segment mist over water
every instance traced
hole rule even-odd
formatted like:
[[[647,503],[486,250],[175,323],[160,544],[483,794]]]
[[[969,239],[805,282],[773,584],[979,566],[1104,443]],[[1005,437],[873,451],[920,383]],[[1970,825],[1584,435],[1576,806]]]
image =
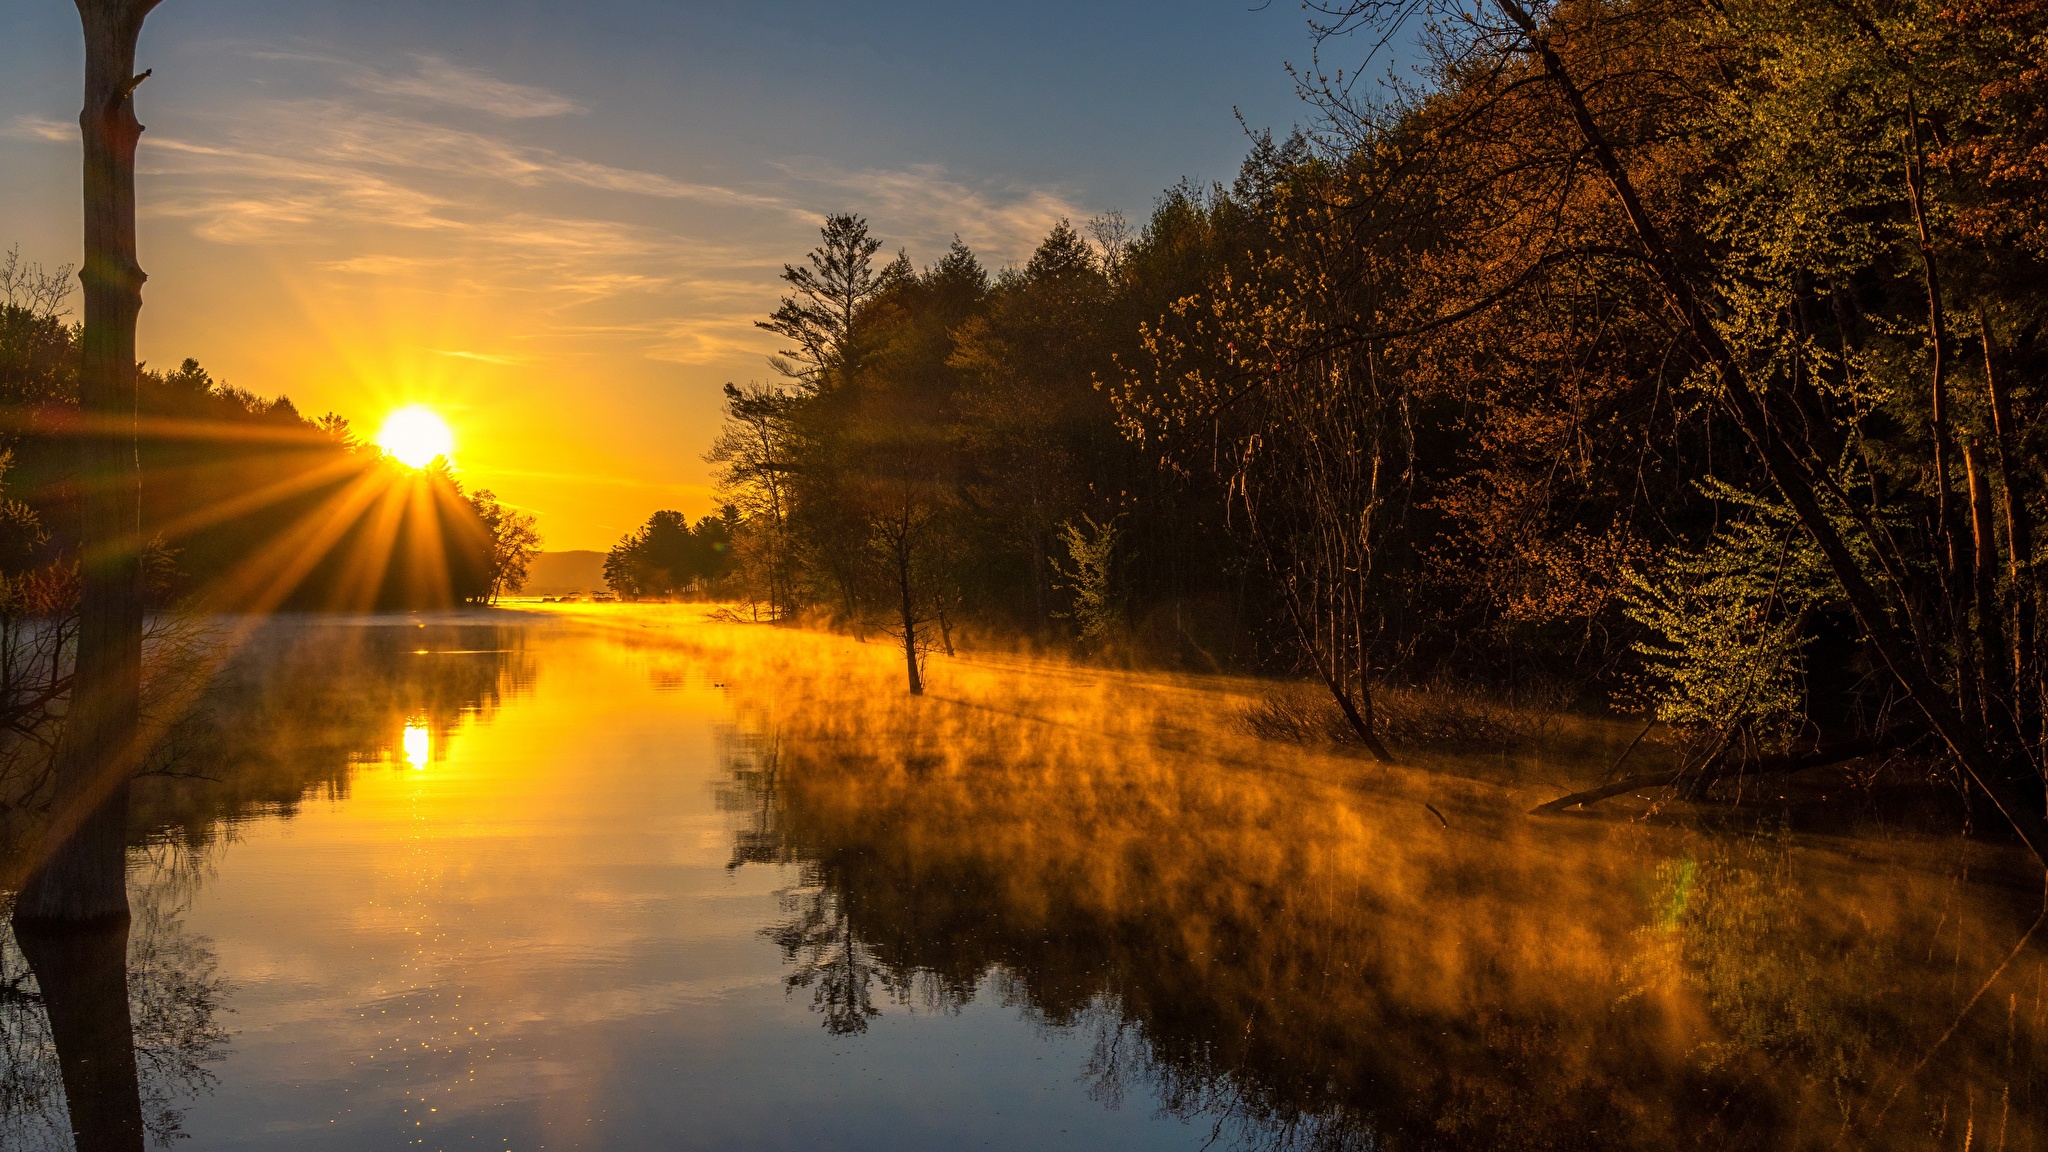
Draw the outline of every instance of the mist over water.
[[[434,616],[278,618],[250,636],[179,736],[181,779],[146,779],[136,790],[128,980],[145,1122],[154,1140],[195,1149],[234,1148],[2032,1148],[2041,1145],[2048,970],[2017,942],[2042,909],[2039,875],[2014,848],[1870,820],[1821,835],[1770,811],[1734,824],[1626,807],[1575,818],[1530,818],[1527,808],[1607,769],[1605,748],[1394,767],[1259,736],[1256,683],[1127,673],[1018,658],[931,658],[922,700],[901,694],[901,654],[886,644],[706,620],[686,606],[586,607]],[[71,1147],[57,1052],[42,996],[10,936],[0,950],[0,1147]]]

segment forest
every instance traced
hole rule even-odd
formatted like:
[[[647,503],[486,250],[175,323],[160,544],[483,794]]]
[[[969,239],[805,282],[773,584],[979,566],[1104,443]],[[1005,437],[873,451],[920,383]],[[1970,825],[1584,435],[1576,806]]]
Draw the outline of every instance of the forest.
[[[851,70],[766,26],[777,100],[708,102],[727,31],[688,5],[409,18],[403,53],[315,4],[328,46],[268,13],[196,14],[137,54],[155,0],[76,0],[84,39],[79,268],[0,260],[0,912],[0,1144],[123,1150],[291,1132],[308,1149],[419,1143],[795,1146],[1232,1147],[1271,1149],[2030,1147],[2048,1109],[2048,967],[2028,947],[2048,922],[2048,676],[2039,524],[2048,498],[2048,0],[1311,0],[1298,127],[1246,133],[1235,175],[1169,186],[1143,214],[1072,212],[995,172],[1096,130],[1174,140],[1162,108],[1232,86],[1183,43],[1144,44],[1182,74],[1139,100],[1125,51],[1112,78],[1079,67],[1075,33],[1123,51],[1126,12],[1029,10],[1068,42],[964,8],[958,25],[862,8],[859,29],[805,32]],[[348,286],[282,320],[330,356],[366,301],[384,346],[426,331],[520,420],[478,420],[532,465],[609,534],[645,515],[636,416],[674,399],[636,391],[724,362],[735,296],[768,358],[761,379],[695,378],[722,417],[660,443],[711,466],[709,506],[654,511],[603,557],[608,594],[486,612],[524,585],[538,520],[457,473],[453,430],[423,402],[394,409],[376,437],[185,361],[142,363],[139,218],[195,239],[167,246],[160,288],[224,306],[251,298],[230,258],[344,273]],[[968,175],[894,154],[873,124],[943,155],[948,141],[866,91],[871,53],[930,104],[940,54],[984,69],[997,100],[1057,92],[1113,128],[987,120]],[[861,166],[798,171],[765,104],[818,116],[827,100]],[[1225,40],[1255,14],[1159,8],[1152,28]],[[137,88],[206,51],[219,74],[142,89],[168,129],[144,139]],[[211,228],[179,179],[226,187],[248,231]],[[284,109],[305,150],[262,152],[261,107]],[[196,293],[178,254],[200,252],[237,292]],[[928,228],[934,207],[961,215],[951,246],[898,246]],[[57,121],[22,115],[5,144],[57,144]],[[742,211],[792,230],[765,266]],[[370,390],[457,396],[400,366]],[[990,206],[1036,241],[1003,246]]]
[[[886,632],[903,646],[912,693],[924,654],[967,629],[1072,645],[1095,658],[1312,677],[1352,738],[1384,759],[1375,689],[1459,681],[1522,700],[1643,715],[1687,735],[1686,783],[1898,753],[1966,775],[2040,852],[2044,690],[2035,520],[2043,514],[2043,258],[2048,255],[2047,6],[2031,0],[1849,4],[1564,3],[1548,10],[1366,2],[1315,5],[1316,62],[1296,77],[1317,114],[1311,130],[1256,138],[1233,183],[1171,188],[1140,226],[1115,215],[1056,226],[1021,267],[989,268],[963,243],[920,268],[849,213],[827,219],[817,248],[783,272],[788,294],[761,325],[783,341],[773,380],[726,387],[727,422],[713,447],[731,552],[724,590],[768,616]]]

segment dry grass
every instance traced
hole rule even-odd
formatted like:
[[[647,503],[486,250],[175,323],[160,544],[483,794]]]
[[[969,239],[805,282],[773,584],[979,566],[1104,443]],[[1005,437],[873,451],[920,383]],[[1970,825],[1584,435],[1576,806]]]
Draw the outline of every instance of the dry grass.
[[[1515,753],[1537,745],[1559,732],[1561,717],[1555,710],[1507,702],[1486,693],[1448,685],[1425,688],[1381,687],[1374,697],[1382,738],[1396,748],[1430,752]],[[1275,684],[1244,710],[1243,721],[1247,731],[1262,738],[1306,745],[1357,745],[1359,739],[1322,685],[1306,682]]]

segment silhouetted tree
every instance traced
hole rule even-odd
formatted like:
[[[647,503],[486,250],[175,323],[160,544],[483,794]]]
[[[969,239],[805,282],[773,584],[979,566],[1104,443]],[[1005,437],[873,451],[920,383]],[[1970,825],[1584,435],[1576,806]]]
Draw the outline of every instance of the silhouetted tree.
[[[504,595],[515,594],[525,586],[532,559],[542,545],[534,514],[503,506],[489,489],[480,489],[466,497],[468,503],[489,542],[488,585],[481,599],[482,603],[494,603]]]
[[[682,513],[671,510],[656,511],[641,528],[621,539],[607,554],[604,569],[607,585],[625,599],[673,597],[693,590],[708,591],[731,569],[733,525],[739,517],[736,508],[725,514],[700,518],[694,528]]]
[[[717,478],[721,492],[734,512],[727,530],[732,565],[740,571],[747,600],[757,605],[765,600],[771,619],[790,609],[796,555],[789,526],[790,476],[796,450],[789,415],[795,398],[770,386],[752,385],[744,389],[729,382],[725,385],[726,421],[704,459],[718,466]]]
[[[84,316],[78,396],[89,433],[79,439],[83,521],[80,537],[80,621],[70,704],[56,753],[58,797],[50,818],[46,850],[19,893],[13,913],[16,923],[126,922],[125,829],[128,779],[141,758],[138,723],[143,614],[139,479],[133,422],[137,392],[135,329],[144,277],[136,257],[134,164],[141,129],[131,97],[146,75],[134,73],[135,50],[144,19],[158,0],[77,0],[85,37],[84,106],[80,117],[84,155]]]
[[[823,388],[834,373],[844,375],[857,367],[864,334],[860,324],[864,307],[903,274],[902,265],[893,263],[878,270],[872,261],[882,244],[869,236],[866,221],[853,213],[828,216],[821,230],[822,243],[808,255],[807,265],[785,265],[782,278],[793,289],[767,321],[759,321],[756,326],[784,337],[794,346],[784,349],[774,362],[779,371],[813,389]]]

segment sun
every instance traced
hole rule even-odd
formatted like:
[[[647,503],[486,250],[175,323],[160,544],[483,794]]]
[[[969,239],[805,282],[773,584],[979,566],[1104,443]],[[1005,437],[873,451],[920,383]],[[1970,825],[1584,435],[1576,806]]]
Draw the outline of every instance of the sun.
[[[423,406],[413,405],[394,410],[386,419],[376,438],[377,445],[397,460],[413,468],[424,468],[437,458],[452,455],[453,437],[448,425],[437,413]]]

